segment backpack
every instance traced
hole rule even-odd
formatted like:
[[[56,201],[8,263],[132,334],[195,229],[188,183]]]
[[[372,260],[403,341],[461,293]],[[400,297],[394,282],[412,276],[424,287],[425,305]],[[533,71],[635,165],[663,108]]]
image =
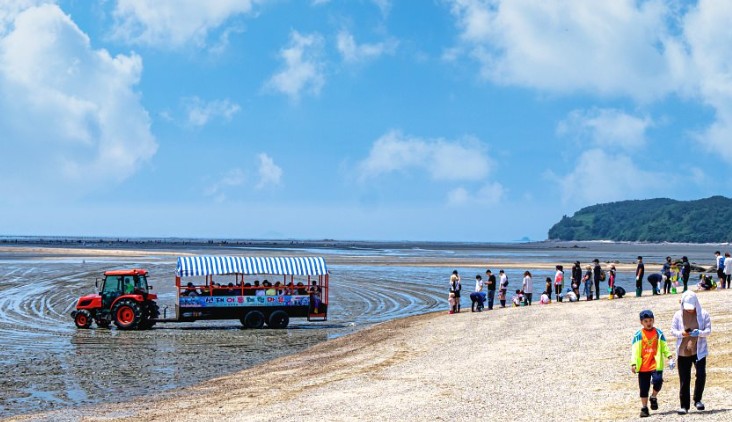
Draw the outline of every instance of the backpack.
[[[601,270],[600,275],[600,281],[605,281],[606,279],[606,272],[605,270]]]

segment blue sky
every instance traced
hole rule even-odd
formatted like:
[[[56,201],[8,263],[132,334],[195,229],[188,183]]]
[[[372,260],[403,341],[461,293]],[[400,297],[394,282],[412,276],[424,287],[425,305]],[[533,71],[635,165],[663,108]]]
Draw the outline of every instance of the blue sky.
[[[582,207],[600,202],[659,197],[689,199],[730,194],[732,155],[732,3],[715,1],[425,0],[239,0],[133,0],[81,1],[5,0],[0,5],[0,235],[39,235],[484,241],[543,240],[551,224]]]

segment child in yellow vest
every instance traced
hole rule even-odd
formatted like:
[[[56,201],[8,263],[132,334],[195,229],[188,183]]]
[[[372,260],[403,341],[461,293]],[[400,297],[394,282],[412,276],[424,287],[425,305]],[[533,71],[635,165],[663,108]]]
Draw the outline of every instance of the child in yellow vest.
[[[633,337],[632,346],[631,369],[638,377],[642,407],[639,417],[646,417],[650,415],[648,410],[649,392],[652,383],[653,391],[650,397],[650,405],[652,410],[658,410],[657,395],[661,389],[663,382],[663,372],[665,359],[669,361],[669,369],[673,370],[675,365],[664,335],[662,331],[654,327],[654,316],[651,310],[645,310],[640,313],[640,321],[642,328]]]

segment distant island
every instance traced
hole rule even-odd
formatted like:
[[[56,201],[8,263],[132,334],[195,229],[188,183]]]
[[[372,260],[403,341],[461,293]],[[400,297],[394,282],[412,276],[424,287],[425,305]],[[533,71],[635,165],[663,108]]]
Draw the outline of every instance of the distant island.
[[[721,196],[714,196],[709,198],[691,201],[680,201],[663,198],[644,200],[632,200],[594,205],[579,210],[571,217],[565,216],[548,231],[548,239],[569,241],[592,240],[705,243],[723,243],[732,242],[732,199]]]

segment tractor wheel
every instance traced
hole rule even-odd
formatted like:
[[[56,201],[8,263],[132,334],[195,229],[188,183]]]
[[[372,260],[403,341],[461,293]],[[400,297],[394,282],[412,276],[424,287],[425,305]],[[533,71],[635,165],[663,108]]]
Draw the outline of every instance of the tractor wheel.
[[[254,310],[247,313],[241,320],[241,321],[245,328],[254,329],[258,329],[263,327],[265,321],[265,317],[263,313],[259,311]]]
[[[268,324],[269,328],[278,329],[283,329],[287,327],[289,323],[289,315],[285,311],[279,310],[275,310],[269,317]]]
[[[153,327],[157,322],[153,319],[157,319],[160,315],[159,308],[156,302],[152,301],[145,302],[145,310],[143,313],[143,318],[140,324],[139,329],[149,329]]]
[[[91,325],[93,320],[91,314],[88,310],[80,310],[76,312],[74,319],[75,325],[79,328],[84,329],[88,329]]]
[[[130,299],[122,299],[115,304],[111,310],[114,322],[118,329],[125,330],[137,329],[143,319],[143,313],[139,303]]]

